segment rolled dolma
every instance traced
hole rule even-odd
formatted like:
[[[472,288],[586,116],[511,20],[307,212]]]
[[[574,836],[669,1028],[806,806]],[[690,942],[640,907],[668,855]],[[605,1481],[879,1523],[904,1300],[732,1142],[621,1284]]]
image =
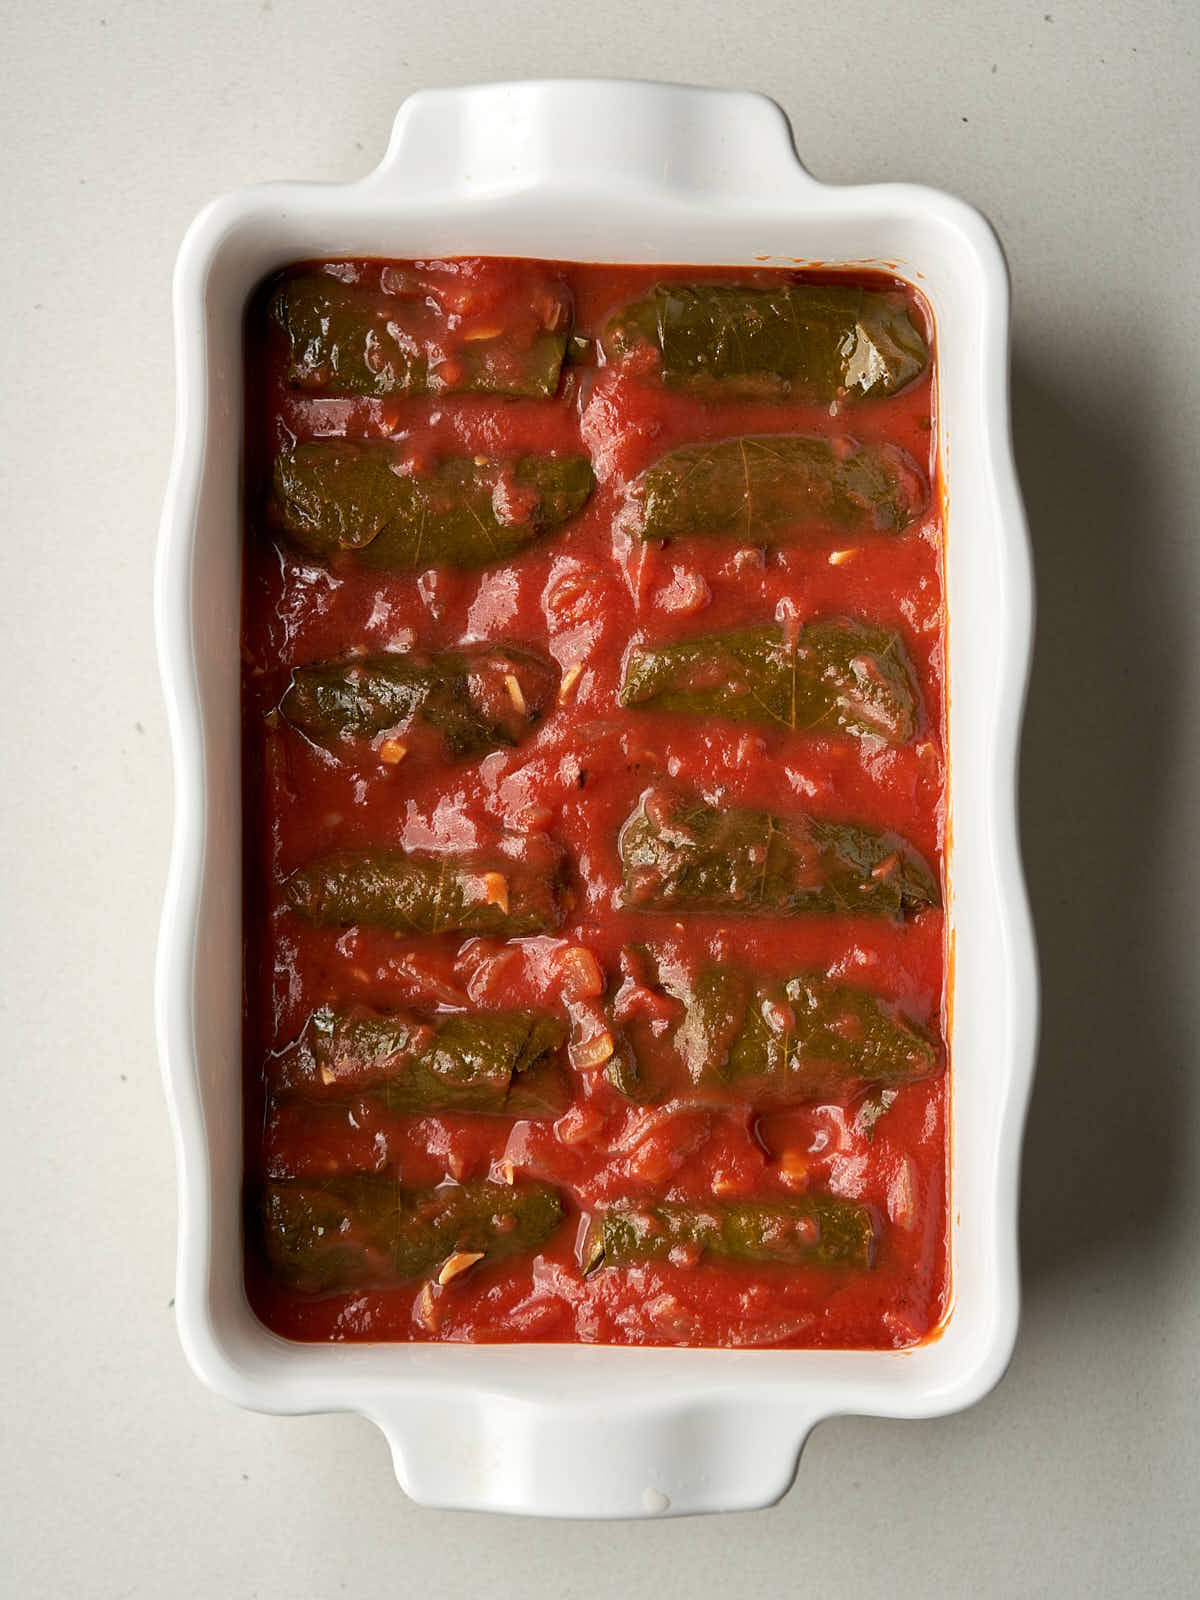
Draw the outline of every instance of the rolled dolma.
[[[421,395],[460,392],[550,398],[557,392],[571,321],[570,299],[564,285],[538,277],[500,314],[464,318],[439,303],[439,286],[409,272],[396,294],[365,289],[322,273],[310,273],[285,280],[271,299],[270,314],[287,335],[291,354],[286,377],[292,386],[333,396]]]
[[[868,1089],[896,1088],[933,1076],[941,1069],[937,1044],[902,1010],[877,995],[814,975],[800,975],[782,983],[752,984],[745,973],[728,967],[715,967],[702,974],[688,999],[685,1018],[674,1039],[693,1081],[721,1083],[760,1102],[796,1103],[819,1099],[849,1101]]]
[[[285,720],[319,743],[371,737],[384,732],[402,732],[418,719],[441,735],[444,752],[453,757],[478,755],[505,746],[517,746],[552,702],[560,679],[557,669],[543,656],[503,646],[482,645],[433,654],[413,650],[297,668],[279,708]]]
[[[668,453],[646,469],[632,485],[630,498],[638,533],[643,540],[656,541],[688,535],[735,538],[752,545],[773,546],[831,532],[854,534],[897,533],[925,509],[925,484],[916,462],[895,444],[863,445],[850,441],[795,435],[757,435],[689,446]]]
[[[591,493],[595,478],[585,457],[529,456],[507,461],[468,457],[449,457],[426,476],[400,470],[394,447],[386,443],[323,439],[302,444],[277,456],[273,471],[274,515],[284,534],[309,555],[323,560],[341,551],[353,552],[363,564],[379,569],[413,571],[441,565],[472,569],[508,558],[579,511]]]
[[[793,632],[768,624],[690,638],[659,646],[635,646],[627,657],[620,696],[621,704],[748,722],[775,724],[797,731],[842,731],[856,736],[872,735],[898,745],[910,741],[919,726],[921,704],[914,671],[899,633],[852,618],[836,618],[810,623]]]
[[[616,1206],[595,1214],[588,1229],[582,1252],[585,1271],[673,1259],[681,1265],[706,1256],[759,1264],[871,1267],[874,1229],[867,1207],[827,1195],[813,1194],[782,1202],[700,1205],[661,1203],[642,1206]]]
[[[667,385],[704,396],[745,395],[772,398],[794,397],[820,403],[842,399],[860,400],[891,395],[923,372],[929,350],[899,297],[844,285],[797,284],[759,289],[731,285],[662,283],[612,316],[600,340],[607,360],[616,362],[644,347],[656,348],[661,354],[661,377]]]
[[[557,856],[519,862],[503,857],[428,855],[389,849],[337,852],[293,873],[284,886],[288,903],[298,914],[316,925],[347,926],[361,922],[415,935],[457,932],[506,936],[555,931],[563,919],[561,858]]]
[[[488,1262],[535,1251],[554,1231],[564,1214],[556,1190],[541,1184],[505,1186],[482,1182],[411,1192],[386,1177],[360,1175],[317,1185],[302,1183],[267,1183],[261,1196],[261,1219],[267,1257],[274,1270],[296,1288],[313,1294],[383,1287],[423,1275],[457,1252],[479,1253]]]
[[[714,912],[748,914],[870,913],[893,916],[939,903],[937,884],[922,857],[898,835],[800,814],[781,816],[740,808],[714,807],[685,792],[663,788],[646,790],[618,837],[626,905],[637,910]]]
[[[273,1063],[275,1079],[281,1090],[326,1096],[370,1093],[396,1112],[464,1111],[534,1117],[561,1114],[570,1100],[561,1057],[568,1030],[560,1018],[521,1011],[446,1015],[427,1021],[405,1013],[382,1014],[362,1008],[339,1012],[324,1007],[311,1016],[299,1037]]]

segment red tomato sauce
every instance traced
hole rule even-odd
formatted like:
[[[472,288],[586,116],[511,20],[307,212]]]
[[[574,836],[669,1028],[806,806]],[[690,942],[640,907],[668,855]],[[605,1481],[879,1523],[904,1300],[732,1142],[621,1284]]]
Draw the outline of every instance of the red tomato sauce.
[[[920,1017],[945,1051],[946,928],[940,908],[907,917],[674,915],[623,908],[617,833],[648,784],[671,780],[699,789],[711,803],[850,820],[903,835],[942,879],[945,815],[943,541],[932,355],[923,375],[898,394],[840,410],[789,400],[697,399],[614,365],[568,365],[553,400],[462,394],[331,399],[288,386],[286,343],[257,297],[248,312],[243,676],[245,828],[245,1159],[248,1197],[264,1179],[316,1181],[370,1171],[416,1186],[518,1176],[554,1184],[567,1206],[567,1219],[535,1255],[481,1264],[444,1285],[422,1279],[368,1292],[305,1295],[272,1274],[248,1226],[245,1281],[251,1305],[267,1327],[293,1340],[530,1341],[856,1348],[906,1347],[935,1332],[948,1300],[947,1075],[904,1086],[874,1124],[859,1102],[762,1110],[746,1105],[631,1105],[598,1073],[573,1073],[570,1109],[548,1122],[469,1113],[401,1115],[370,1099],[322,1105],[273,1093],[273,1060],[321,1006],[569,1010],[577,998],[561,953],[583,946],[612,985],[624,945],[650,942],[689,969],[730,958],[765,979],[814,970],[866,986]],[[583,511],[506,562],[475,571],[382,572],[304,557],[271,528],[262,507],[275,451],[320,437],[396,440],[415,463],[471,452],[588,454],[597,484]],[[899,630],[917,672],[925,713],[917,739],[901,747],[619,706],[618,693],[628,647],[778,618],[852,613]],[[928,512],[896,537],[831,537],[759,554],[714,537],[640,545],[613,531],[627,483],[674,447],[744,433],[840,434],[903,446],[930,477]],[[365,745],[354,759],[313,744],[276,714],[293,668],[346,655],[493,639],[550,655],[564,675],[560,699],[524,744],[451,764],[425,752],[391,766]],[[383,845],[410,850],[479,849],[499,830],[548,833],[569,858],[573,901],[556,933],[505,940],[309,926],[288,907],[281,888],[289,873],[329,851]],[[591,1210],[619,1200],[787,1200],[813,1190],[864,1202],[878,1225],[871,1269],[665,1261],[584,1275],[577,1248]],[[570,293],[577,332],[594,335],[613,309],[667,280],[772,284],[779,274],[756,270],[536,264]],[[533,264],[492,260],[434,264],[452,280],[482,290],[499,315]],[[933,350],[930,314],[909,287],[862,275],[848,281],[902,293]],[[346,275],[370,283],[382,264],[356,261]]]

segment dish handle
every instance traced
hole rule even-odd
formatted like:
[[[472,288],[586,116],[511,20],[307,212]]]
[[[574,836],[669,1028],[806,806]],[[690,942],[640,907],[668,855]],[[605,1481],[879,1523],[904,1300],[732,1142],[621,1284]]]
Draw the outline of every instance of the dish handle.
[[[497,1394],[408,1392],[371,1413],[389,1441],[399,1485],[418,1504],[442,1508],[579,1518],[642,1518],[761,1508],[777,1501],[792,1484],[804,1443],[819,1414],[801,1416],[794,1406],[729,1396],[658,1411],[598,1405],[556,1404]]]
[[[384,161],[363,181],[364,186],[391,192],[437,191],[485,193],[554,185],[555,181],[649,187],[720,194],[726,203],[778,202],[780,189],[816,184],[797,159],[788,118],[775,102],[757,93],[635,81],[582,79],[502,83],[416,92],[400,106]]]

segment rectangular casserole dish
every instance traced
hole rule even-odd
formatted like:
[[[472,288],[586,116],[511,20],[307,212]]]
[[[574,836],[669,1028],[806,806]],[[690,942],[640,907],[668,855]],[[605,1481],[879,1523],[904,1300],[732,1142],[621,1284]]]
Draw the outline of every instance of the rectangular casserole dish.
[[[182,247],[176,273],[177,441],[160,536],[155,621],[175,759],[176,826],[158,957],[156,1021],[179,1169],[178,1322],[188,1361],[209,1386],[241,1404],[272,1412],[358,1411],[385,1429],[402,1486],[420,1503],[551,1515],[633,1516],[761,1507],[786,1491],[810,1427],[838,1412],[919,1418],[967,1406],[996,1383],[1011,1353],[1017,1318],[1016,1212],[1019,1148],[1036,1038],[1036,969],[1016,839],[1014,770],[1031,635],[1030,559],[1008,433],[1007,278],[998,243],[977,212],[937,192],[901,185],[835,188],[816,183],[797,162],[784,114],[759,95],[637,83],[565,81],[425,92],[404,103],[382,165],[354,185],[271,184],[218,199],[196,219]],[[242,1289],[241,877],[239,679],[243,307],[263,275],[297,258],[471,254],[594,261],[880,268],[912,282],[931,303],[938,331],[939,444],[946,494],[950,811],[948,871],[951,1098],[951,1307],[937,1336],[901,1352],[606,1348],[581,1346],[299,1345],[277,1338],[253,1317]]]

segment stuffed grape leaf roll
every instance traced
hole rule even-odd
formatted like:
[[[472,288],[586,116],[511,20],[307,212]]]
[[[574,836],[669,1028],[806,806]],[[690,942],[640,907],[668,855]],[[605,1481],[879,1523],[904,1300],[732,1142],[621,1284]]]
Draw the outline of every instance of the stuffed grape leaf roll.
[[[484,286],[460,284],[437,275],[385,267],[378,289],[322,272],[307,272],[284,279],[271,298],[270,315],[288,339],[287,380],[292,387],[332,396],[432,395],[461,392],[546,399],[556,394],[571,326],[571,297],[563,284],[534,269],[526,269],[523,282],[511,291],[500,309]]]
[[[922,372],[928,360],[928,349],[900,297],[848,285],[787,284],[763,289],[739,285],[659,283],[643,297],[613,314],[600,340],[606,359],[615,363],[646,347],[659,351],[662,382],[705,398],[722,396],[802,399],[819,403],[880,398],[898,392]]]
[[[658,459],[632,483],[629,499],[637,532],[644,541],[658,541],[690,535],[737,539],[749,545],[774,546],[834,533],[842,535],[897,534],[925,509],[926,488],[919,468],[909,455],[895,444],[861,445],[849,440],[784,434],[747,436],[679,448]]]
[[[394,848],[336,852],[296,871],[287,880],[284,893],[291,908],[304,919],[319,926],[374,925],[409,934],[465,933],[510,936],[555,931],[564,917],[562,858],[546,841],[529,841],[522,861],[500,856],[409,853]]]
[[[448,457],[426,474],[406,470],[394,447],[386,443],[320,439],[280,452],[273,468],[273,517],[285,536],[307,554],[322,561],[346,551],[370,568],[397,571],[418,571],[437,566],[473,569],[509,558],[581,510],[595,483],[589,461],[583,456],[527,456],[509,460],[468,457]]]
[[[424,1275],[451,1256],[467,1252],[492,1262],[534,1252],[555,1231],[564,1213],[557,1191],[545,1184],[498,1185],[489,1183],[447,1184],[425,1191],[406,1190],[389,1177],[358,1175],[317,1185],[279,1182],[264,1185],[259,1212],[268,1259],[275,1272],[302,1292],[323,1293],[386,1287]]]
[[[689,793],[664,787],[647,790],[622,828],[619,840],[626,906],[638,910],[800,915],[818,913],[899,915],[939,904],[938,888],[929,867],[911,845],[895,834],[802,814],[784,816],[734,807],[716,807]]]
[[[661,645],[637,645],[627,654],[620,704],[744,722],[772,724],[797,731],[836,731],[904,744],[913,738],[920,724],[921,702],[913,667],[899,633],[853,618],[833,618],[810,623],[792,631],[770,623],[699,636]]]
[[[478,645],[445,652],[397,651],[382,655],[320,663],[295,669],[279,709],[286,721],[318,743],[334,746],[341,742],[406,731],[416,721],[439,735],[443,753],[451,757],[473,756],[521,743],[552,703],[560,680],[558,671],[544,655],[499,645]]]
[[[568,1027],[559,1017],[523,1011],[447,1013],[428,1020],[403,1012],[381,1013],[358,1007],[340,1012],[324,1006],[310,1017],[299,1037],[272,1061],[272,1076],[277,1089],[327,1098],[369,1093],[400,1114],[449,1110],[533,1117],[560,1114],[569,1102],[569,1088],[562,1066]]]
[[[636,1266],[647,1262],[712,1257],[757,1264],[871,1267],[875,1230],[870,1212],[864,1205],[823,1194],[810,1194],[785,1202],[691,1205],[663,1202],[653,1204],[615,1206],[595,1214],[585,1236],[582,1252],[584,1270]]]

